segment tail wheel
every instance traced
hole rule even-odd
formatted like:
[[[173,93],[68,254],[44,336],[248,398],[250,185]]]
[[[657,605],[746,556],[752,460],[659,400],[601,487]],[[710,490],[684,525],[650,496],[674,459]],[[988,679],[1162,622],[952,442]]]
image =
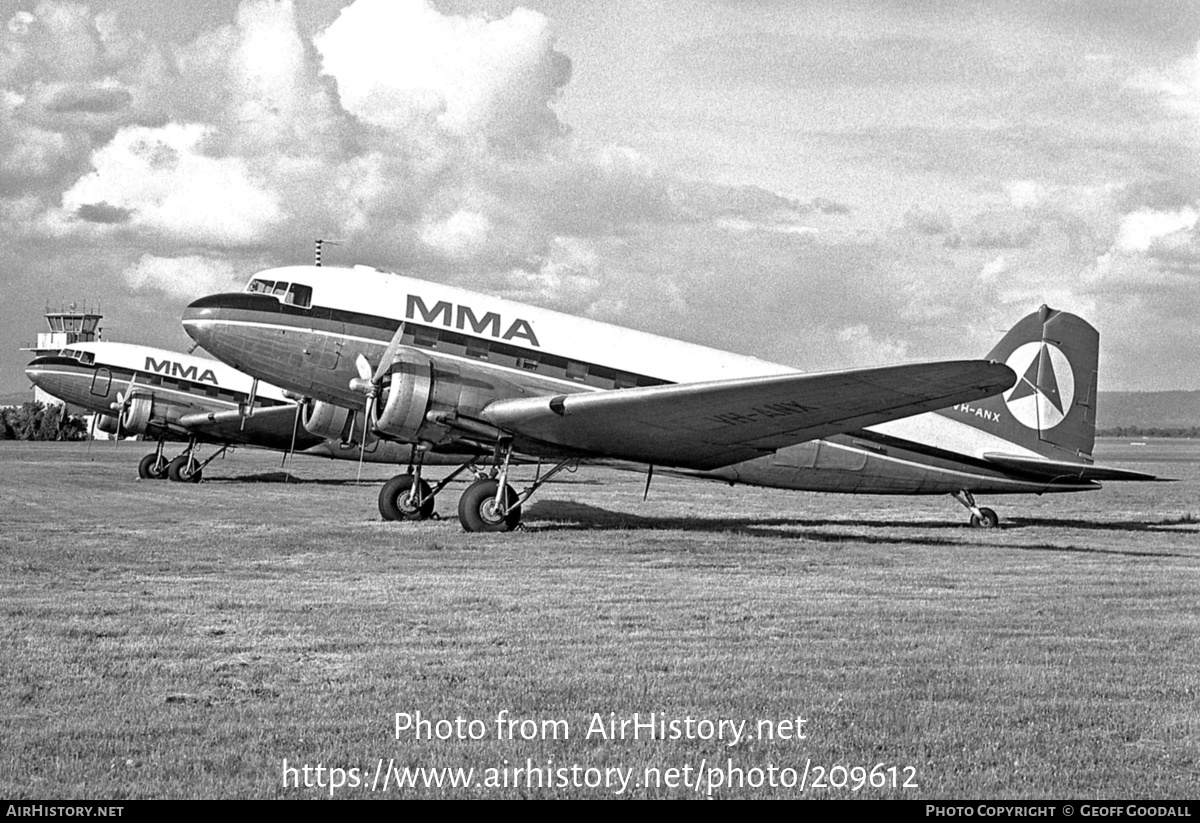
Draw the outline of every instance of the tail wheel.
[[[151,453],[142,458],[138,467],[138,474],[141,479],[167,479],[168,466],[164,463],[160,463],[159,456],[155,453]]]
[[[496,479],[486,478],[472,483],[460,497],[458,509],[460,522],[466,532],[500,532],[511,531],[519,525],[521,517],[521,508],[517,504],[517,493],[509,486],[504,486],[504,496],[506,512],[502,513],[495,504],[499,485]]]
[[[972,514],[970,521],[972,527],[985,529],[998,528],[999,524],[999,520],[998,516],[994,510],[985,507],[979,509],[979,515]]]
[[[421,502],[419,506],[413,504],[411,497],[414,480],[413,475],[405,474],[392,477],[382,488],[379,497],[379,511],[385,520],[391,521],[428,519],[433,513],[435,502],[431,488],[425,481],[419,481],[418,489]]]
[[[172,460],[168,466],[167,473],[169,479],[175,482],[183,482],[198,483],[201,479],[201,471],[198,467],[193,471],[189,471],[189,457],[186,455],[181,455]]]

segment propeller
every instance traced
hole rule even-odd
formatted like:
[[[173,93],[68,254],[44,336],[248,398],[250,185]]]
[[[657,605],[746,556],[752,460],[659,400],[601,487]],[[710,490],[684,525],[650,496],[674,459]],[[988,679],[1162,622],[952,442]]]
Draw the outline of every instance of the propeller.
[[[116,402],[110,404],[110,408],[117,412],[116,417],[116,430],[114,436],[114,448],[119,444],[121,435],[121,423],[124,415],[125,407],[125,396],[124,392],[118,391],[116,396],[117,398]]]
[[[398,350],[402,345],[401,341],[405,328],[405,323],[401,322],[384,352],[377,366],[373,370],[367,357],[361,352],[356,356],[355,364],[358,376],[350,381],[350,389],[364,393],[366,398],[365,415],[363,421],[363,432],[360,444],[360,456],[357,482],[361,482],[361,474],[368,429],[373,418],[378,395],[382,386],[382,380],[391,366]]]
[[[110,408],[117,411],[117,419],[116,432],[114,436],[114,448],[118,447],[121,439],[121,423],[127,406],[127,402],[132,401],[132,390],[136,380],[136,371],[130,378],[127,384],[125,392],[118,391],[116,395],[117,399],[115,403],[110,404]]]

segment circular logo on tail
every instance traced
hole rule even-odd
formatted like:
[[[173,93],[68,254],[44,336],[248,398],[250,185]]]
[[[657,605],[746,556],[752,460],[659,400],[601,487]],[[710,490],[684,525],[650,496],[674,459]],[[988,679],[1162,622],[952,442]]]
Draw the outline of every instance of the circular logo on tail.
[[[1006,363],[1019,377],[1015,386],[1004,395],[1005,402],[1014,419],[1026,427],[1037,430],[1047,430],[1058,426],[1066,418],[1074,398],[1075,381],[1072,367],[1066,355],[1054,344],[1039,341],[1022,344],[1007,358]]]

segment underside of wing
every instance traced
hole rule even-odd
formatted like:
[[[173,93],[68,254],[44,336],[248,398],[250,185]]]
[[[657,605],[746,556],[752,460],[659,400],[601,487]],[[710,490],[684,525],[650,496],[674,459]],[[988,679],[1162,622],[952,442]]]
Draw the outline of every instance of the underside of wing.
[[[983,458],[1006,469],[1050,480],[1123,481],[1154,481],[1162,479],[1153,475],[1091,464],[1056,461],[1031,457],[988,453]]]
[[[302,425],[297,426],[297,408],[291,404],[255,409],[251,415],[245,416],[237,409],[214,412],[200,412],[186,415],[179,419],[179,424],[198,436],[212,441],[258,445],[269,448],[286,449],[290,447],[294,426],[296,430],[296,448],[300,450],[319,443],[322,439],[309,434]]]
[[[514,435],[518,446],[550,447],[578,454],[697,469],[712,469],[761,456],[782,447],[989,396],[1011,387],[1017,377],[1007,366],[989,361],[953,361],[819,374],[795,374],[495,401],[482,410],[481,419]]]

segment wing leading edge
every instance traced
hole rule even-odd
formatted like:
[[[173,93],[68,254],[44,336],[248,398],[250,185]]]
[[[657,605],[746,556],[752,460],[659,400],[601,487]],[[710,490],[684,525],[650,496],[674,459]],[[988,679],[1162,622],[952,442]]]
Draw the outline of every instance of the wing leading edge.
[[[759,457],[786,446],[986,397],[1012,387],[1017,375],[1003,364],[973,359],[819,374],[782,375],[494,401],[482,410],[480,418],[516,436],[582,454],[671,466],[708,470]]]

